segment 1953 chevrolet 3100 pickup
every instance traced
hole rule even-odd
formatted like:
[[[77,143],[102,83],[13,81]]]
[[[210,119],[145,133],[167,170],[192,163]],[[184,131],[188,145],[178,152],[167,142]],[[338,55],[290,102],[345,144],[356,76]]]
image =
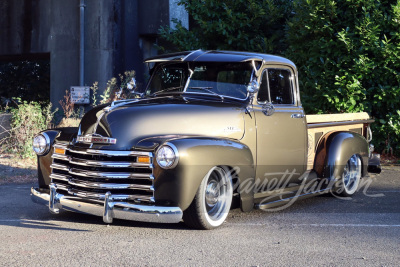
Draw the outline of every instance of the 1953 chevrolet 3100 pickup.
[[[372,137],[369,125],[372,121],[366,113],[323,115],[305,115],[301,104],[296,66],[289,60],[281,57],[248,52],[198,51],[184,52],[150,58],[146,62],[152,65],[150,83],[140,91],[134,88],[134,98],[95,107],[84,115],[78,128],[60,128],[43,131],[34,138],[33,147],[38,156],[38,171],[39,187],[30,189],[33,202],[47,205],[52,213],[58,213],[63,210],[102,216],[105,223],[112,223],[113,218],[147,222],[176,223],[183,221],[192,228],[211,229],[222,225],[231,207],[240,207],[242,211],[277,207],[301,198],[328,192],[338,195],[351,196],[356,192],[362,177],[366,176],[368,171],[380,172],[379,158],[371,153],[369,142]]]

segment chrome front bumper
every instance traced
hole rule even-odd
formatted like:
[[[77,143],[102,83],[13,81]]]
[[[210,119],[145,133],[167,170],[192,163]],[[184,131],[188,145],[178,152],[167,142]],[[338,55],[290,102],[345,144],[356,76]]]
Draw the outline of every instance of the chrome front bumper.
[[[50,186],[50,194],[40,192],[34,188],[31,188],[31,198],[33,202],[48,206],[51,213],[58,214],[60,210],[70,211],[99,216],[102,216],[105,223],[112,223],[113,218],[144,222],[161,223],[179,223],[182,219],[182,210],[178,207],[150,206],[133,204],[125,202],[114,202],[111,194],[107,193],[106,198],[103,205],[99,204],[85,202],[80,198],[72,196],[67,196],[57,193],[55,187]]]

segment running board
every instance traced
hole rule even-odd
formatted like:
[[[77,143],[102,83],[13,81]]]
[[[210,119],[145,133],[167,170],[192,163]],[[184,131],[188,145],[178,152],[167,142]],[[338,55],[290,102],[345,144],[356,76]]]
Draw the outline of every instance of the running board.
[[[295,201],[308,198],[319,194],[323,194],[328,193],[332,189],[330,188],[320,190],[311,192],[298,195],[298,191],[292,191],[290,195],[293,195],[290,197],[282,198],[283,195],[277,195],[270,201],[264,203],[262,199],[261,202],[257,204],[255,204],[255,209],[261,209],[263,210],[279,206],[282,206],[286,204],[291,201]],[[283,193],[287,195],[287,192]],[[271,197],[266,197],[269,198]],[[278,198],[277,200],[275,199]]]

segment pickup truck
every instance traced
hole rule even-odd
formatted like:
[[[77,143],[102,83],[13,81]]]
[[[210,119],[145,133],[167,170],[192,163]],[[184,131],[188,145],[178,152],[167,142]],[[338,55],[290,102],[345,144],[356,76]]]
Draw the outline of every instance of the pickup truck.
[[[282,57],[257,53],[224,51],[206,51],[199,50],[158,56],[147,59],[151,76],[147,86],[141,90],[133,87],[132,98],[97,106],[84,115],[78,128],[56,128],[41,132],[33,139],[33,148],[38,156],[38,187],[30,189],[33,202],[47,205],[50,211],[56,214],[63,210],[102,216],[104,223],[112,223],[114,218],[137,221],[161,223],[178,223],[182,221],[193,229],[212,229],[218,227],[225,221],[231,208],[239,208],[245,212],[255,209],[269,209],[283,206],[296,200],[318,194],[329,193],[346,197],[352,196],[360,185],[360,179],[370,172],[380,172],[380,164],[371,144],[372,135],[369,124],[373,122],[366,113],[317,115],[305,115],[301,104],[297,70],[294,63]]]

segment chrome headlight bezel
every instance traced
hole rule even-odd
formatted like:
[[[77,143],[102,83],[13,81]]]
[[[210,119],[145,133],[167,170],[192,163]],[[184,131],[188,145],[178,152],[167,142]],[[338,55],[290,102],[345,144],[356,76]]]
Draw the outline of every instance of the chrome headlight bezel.
[[[178,163],[179,159],[179,154],[178,150],[175,145],[174,145],[170,143],[166,143],[159,147],[160,148],[156,151],[155,155],[157,163],[161,168],[166,169],[171,169],[176,167]]]
[[[40,156],[44,155],[48,153],[50,149],[50,140],[49,136],[45,133],[40,133],[35,136],[32,141],[32,147],[36,154]]]

